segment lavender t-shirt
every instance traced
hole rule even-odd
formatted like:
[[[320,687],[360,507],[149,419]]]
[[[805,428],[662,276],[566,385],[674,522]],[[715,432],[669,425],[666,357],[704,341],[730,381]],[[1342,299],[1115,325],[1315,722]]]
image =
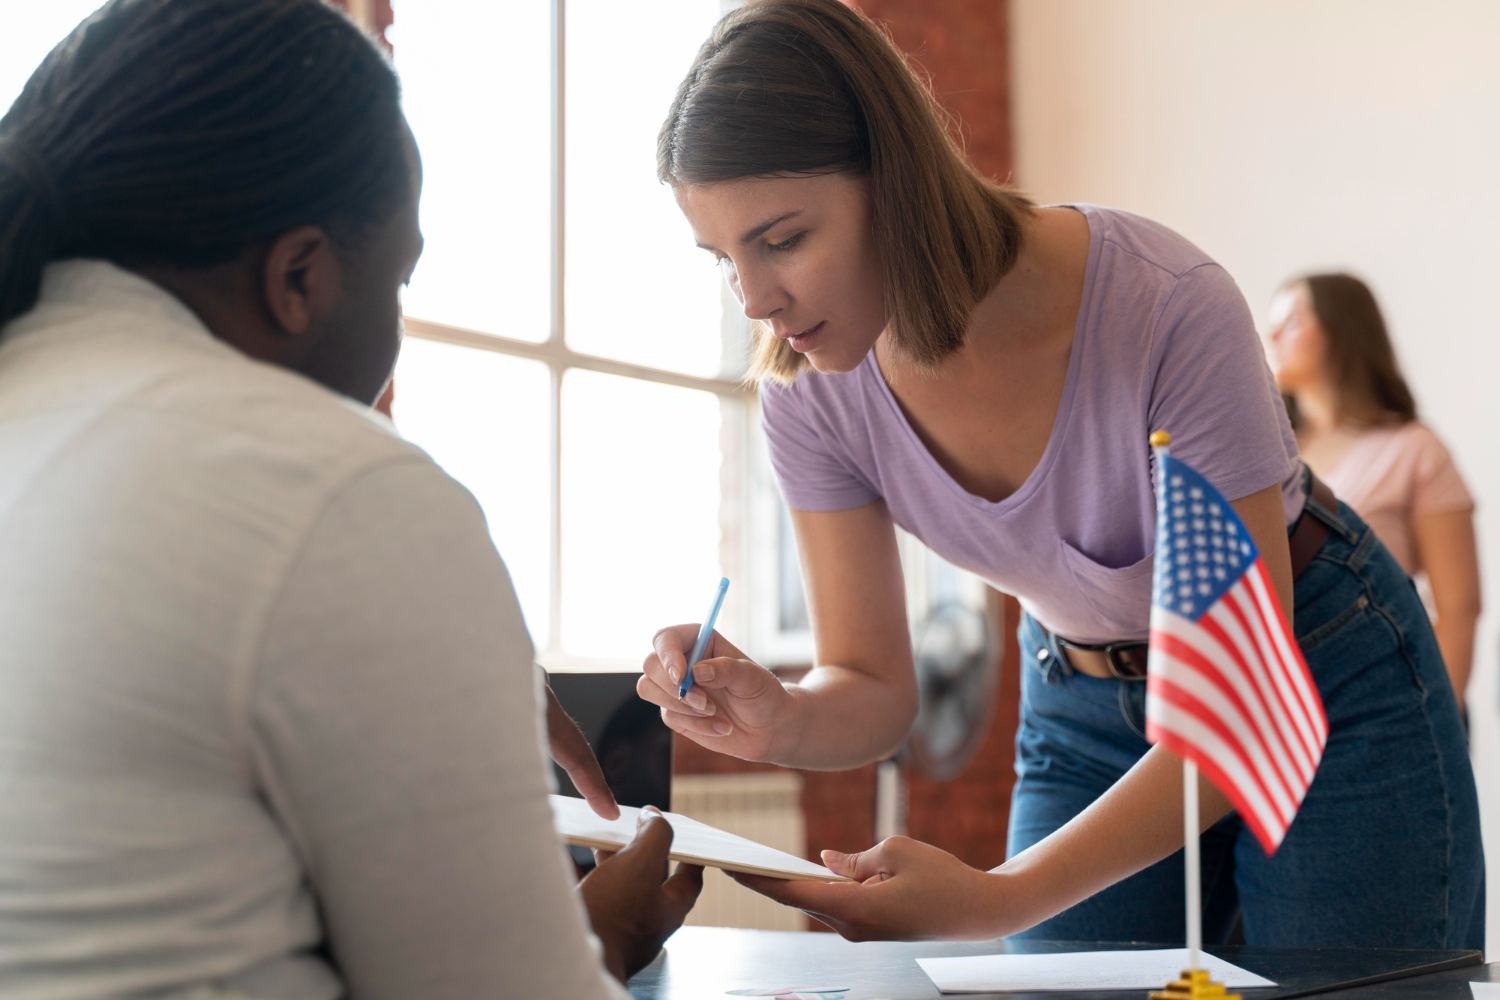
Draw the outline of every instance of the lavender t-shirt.
[[[1201,251],[1165,227],[1127,212],[1079,204],[1091,228],[1083,296],[1063,393],[1049,443],[1036,469],[1015,493],[997,504],[966,492],[936,461],[908,424],[871,354],[851,373],[805,373],[791,387],[765,386],[760,397],[773,464],[789,506],[808,511],[850,509],[884,498],[895,521],[946,559],[1018,597],[1025,608],[1056,633],[1082,643],[1143,639],[1148,633],[1155,517],[1150,431],[1169,430],[1174,455],[1197,469],[1231,501],[1280,483],[1288,524],[1299,514],[1303,500],[1295,440],[1262,352],[1249,310],[1231,277]]]

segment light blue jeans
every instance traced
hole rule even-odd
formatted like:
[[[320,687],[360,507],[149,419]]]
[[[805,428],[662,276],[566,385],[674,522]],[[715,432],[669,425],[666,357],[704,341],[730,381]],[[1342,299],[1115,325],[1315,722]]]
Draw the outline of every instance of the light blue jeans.
[[[1240,915],[1246,942],[1257,945],[1481,949],[1484,945],[1484,870],[1476,792],[1460,714],[1427,616],[1410,581],[1371,530],[1345,505],[1330,513],[1311,501],[1308,508],[1331,528],[1327,541],[1295,585],[1295,631],[1326,708],[1331,733],[1318,773],[1279,851],[1269,859],[1233,813],[1201,838],[1205,942],[1222,942]],[[1071,670],[1043,630],[1028,616],[1021,622],[1022,702],[1008,852],[1012,856],[1041,840],[1083,810],[1124,774],[1149,749],[1144,737],[1144,682],[1095,679]],[[1065,940],[1179,942],[1185,939],[1183,861],[1181,851],[1019,936]]]

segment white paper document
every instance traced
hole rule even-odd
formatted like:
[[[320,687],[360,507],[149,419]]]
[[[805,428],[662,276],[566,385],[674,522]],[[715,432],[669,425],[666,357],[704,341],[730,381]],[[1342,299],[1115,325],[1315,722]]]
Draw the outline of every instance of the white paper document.
[[[1187,948],[1159,950],[1057,953],[1053,954],[1011,954],[915,959],[942,993],[1023,992],[1160,989],[1189,966]],[[1276,986],[1273,982],[1206,953],[1201,953],[1200,965],[1218,982],[1231,989]]]
[[[849,881],[820,865],[672,812],[663,812],[675,832],[670,854],[671,859],[727,870],[794,880]],[[583,799],[554,794],[550,796],[556,829],[567,843],[586,847],[618,849],[634,838],[640,809],[621,805],[621,818],[611,821],[597,816]]]
[[[1500,983],[1478,982],[1470,982],[1470,987],[1475,1000],[1500,1000]]]

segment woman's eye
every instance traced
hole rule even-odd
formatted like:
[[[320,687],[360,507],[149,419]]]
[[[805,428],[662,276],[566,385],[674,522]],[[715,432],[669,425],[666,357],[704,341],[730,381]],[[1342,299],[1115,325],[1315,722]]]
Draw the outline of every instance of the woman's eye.
[[[776,252],[783,252],[791,250],[800,243],[806,234],[804,233],[799,233],[782,242],[768,245],[769,250]]]

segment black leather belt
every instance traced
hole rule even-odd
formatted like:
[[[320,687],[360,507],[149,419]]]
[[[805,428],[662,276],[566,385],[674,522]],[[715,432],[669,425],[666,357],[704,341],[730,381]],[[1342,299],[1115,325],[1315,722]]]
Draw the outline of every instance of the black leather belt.
[[[1071,667],[1081,673],[1098,678],[1138,681],[1146,678],[1148,645],[1144,640],[1097,645],[1075,643],[1051,632],[1038,624],[1050,636]],[[1327,524],[1305,507],[1289,531],[1288,538],[1292,573],[1294,581],[1304,573],[1324,543],[1330,530]],[[1309,470],[1307,496],[1329,512],[1337,511],[1337,501],[1333,491]],[[1045,648],[1037,653],[1042,660],[1051,655],[1051,651]]]

